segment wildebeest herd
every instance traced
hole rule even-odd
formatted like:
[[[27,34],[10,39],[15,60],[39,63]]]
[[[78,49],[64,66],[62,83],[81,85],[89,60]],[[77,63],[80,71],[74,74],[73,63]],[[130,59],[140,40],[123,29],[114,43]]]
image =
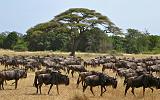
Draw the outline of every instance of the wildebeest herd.
[[[92,93],[94,96],[93,87],[98,86],[100,86],[100,91],[101,89],[100,97],[105,91],[106,93],[106,87],[111,86],[115,89],[117,88],[118,82],[117,77],[124,79],[124,95],[126,95],[129,88],[132,88],[131,92],[135,95],[134,90],[136,88],[143,87],[143,94],[144,96],[145,88],[150,88],[153,93],[154,88],[156,89],[160,89],[160,79],[158,75],[160,71],[160,58],[158,57],[153,57],[153,56],[145,58],[133,58],[135,57],[129,58],[125,57],[105,56],[101,56],[91,59],[85,60],[80,57],[76,57],[68,56],[69,57],[51,55],[43,56],[15,56],[11,57],[11,56],[4,55],[0,57],[0,62],[2,66],[4,66],[3,70],[0,71],[0,89],[3,90],[4,88],[4,84],[7,84],[7,81],[11,80],[15,80],[16,81],[12,84],[15,84],[15,88],[16,90],[18,84],[18,80],[22,78],[27,78],[27,72],[30,71],[34,71],[35,75],[34,80],[32,84],[37,89],[36,93],[40,92],[41,95],[41,88],[43,84],[47,85],[51,85],[48,91],[48,95],[53,85],[56,85],[58,95],[59,93],[58,85],[60,84],[69,85],[70,81],[72,81],[72,78],[75,72],[78,73],[77,86],[78,89],[80,82],[82,85],[83,91],[84,93],[87,88],[89,86]],[[88,70],[88,67],[92,67],[93,69],[97,67],[102,67],[101,71]],[[114,77],[107,74],[105,70],[107,69],[115,73]],[[71,72],[72,77],[70,77],[68,76]]]

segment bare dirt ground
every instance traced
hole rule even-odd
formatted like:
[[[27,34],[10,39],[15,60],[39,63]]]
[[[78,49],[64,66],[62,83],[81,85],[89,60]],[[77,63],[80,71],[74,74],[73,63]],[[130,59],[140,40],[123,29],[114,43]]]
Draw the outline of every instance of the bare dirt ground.
[[[155,88],[153,94],[150,89],[146,89],[145,96],[142,95],[142,88],[135,89],[135,92],[136,96],[133,96],[130,88],[127,94],[127,96],[124,96],[124,91],[125,87],[123,85],[123,79],[119,78],[118,79],[118,86],[115,90],[111,87],[107,87],[107,92],[104,93],[102,97],[98,95],[100,95],[100,88],[97,87],[93,88],[93,90],[96,96],[93,96],[90,91],[89,86],[83,94],[82,89],[81,83],[79,87],[80,88],[76,88],[76,84],[77,76],[79,74],[75,74],[74,78],[71,77],[71,75],[69,75],[70,79],[70,83],[69,86],[60,85],[59,87],[60,95],[57,94],[56,88],[57,87],[53,86],[51,91],[49,95],[47,94],[49,87],[44,85],[42,87],[42,95],[38,94],[36,94],[36,88],[34,87],[33,86],[34,72],[29,72],[27,77],[28,78],[19,80],[18,85],[18,87],[15,91],[14,87],[15,86],[10,84],[14,81],[7,81],[7,85],[4,85],[5,90],[0,90],[0,100],[160,100],[160,90],[156,90]],[[108,74],[111,76],[115,76],[115,73],[112,73],[112,71],[107,70],[104,72]],[[101,67],[99,67],[95,69],[93,69],[89,67],[88,69],[91,70],[101,71]],[[4,67],[5,66],[0,66],[0,69],[3,69]],[[15,53],[12,54],[16,55]],[[88,57],[87,55],[86,59]],[[2,52],[1,54],[3,54]],[[24,54],[23,52],[22,54]]]

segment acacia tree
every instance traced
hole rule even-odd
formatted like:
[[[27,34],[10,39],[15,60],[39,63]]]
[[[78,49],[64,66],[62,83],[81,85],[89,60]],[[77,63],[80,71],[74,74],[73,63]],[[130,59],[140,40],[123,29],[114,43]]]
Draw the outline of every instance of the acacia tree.
[[[81,36],[87,31],[95,27],[101,27],[107,33],[119,33],[120,31],[120,30],[114,23],[110,21],[108,17],[103,15],[102,14],[97,12],[94,10],[87,9],[83,8],[72,8],[56,16],[55,17],[53,20],[60,23],[61,25],[65,26],[68,30],[68,32],[67,32],[70,38],[70,40],[69,38],[71,45],[70,43],[71,49],[70,47],[71,52],[70,54],[71,56],[75,56],[75,52],[77,48],[78,44],[80,41]]]

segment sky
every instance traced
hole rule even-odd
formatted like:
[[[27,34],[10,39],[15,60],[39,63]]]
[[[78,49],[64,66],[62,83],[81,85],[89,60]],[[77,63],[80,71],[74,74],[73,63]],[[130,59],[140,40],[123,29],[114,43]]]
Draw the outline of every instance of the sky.
[[[160,8],[159,3],[160,5],[160,0],[0,0],[0,32],[9,31],[16,31],[24,34],[30,28],[40,23],[46,22],[52,19],[58,14],[67,10],[70,8],[86,8],[96,10],[96,11],[101,13],[104,15],[109,17],[111,21],[124,30],[124,31],[129,28],[137,29],[141,31],[143,31],[148,30],[151,34],[155,34],[160,35],[160,14],[159,12]]]

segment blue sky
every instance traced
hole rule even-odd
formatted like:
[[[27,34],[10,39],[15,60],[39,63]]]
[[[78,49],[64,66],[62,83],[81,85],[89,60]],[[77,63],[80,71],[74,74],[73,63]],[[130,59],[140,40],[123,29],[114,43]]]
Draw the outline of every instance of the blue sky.
[[[159,3],[160,5],[160,0],[0,0],[0,32],[7,31],[16,31],[21,33],[25,33],[29,28],[34,26],[37,24],[48,21],[52,19],[58,14],[70,8],[86,8],[93,9],[107,16],[118,26],[124,30],[128,28],[132,28],[137,29],[143,31],[146,29],[151,33],[160,35],[160,14],[159,12],[160,8]]]

